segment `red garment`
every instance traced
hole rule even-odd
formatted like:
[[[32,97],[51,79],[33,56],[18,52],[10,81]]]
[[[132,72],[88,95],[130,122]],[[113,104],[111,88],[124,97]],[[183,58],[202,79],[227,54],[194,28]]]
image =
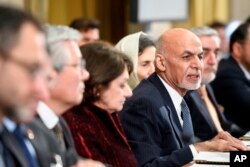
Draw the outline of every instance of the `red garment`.
[[[117,113],[109,114],[108,112],[97,107],[89,104],[84,103],[71,109],[64,114],[64,117],[68,124],[72,134],[75,144],[77,152],[83,157],[89,158],[103,162],[111,165],[114,167],[137,167],[137,162],[133,153],[124,134],[124,132]]]

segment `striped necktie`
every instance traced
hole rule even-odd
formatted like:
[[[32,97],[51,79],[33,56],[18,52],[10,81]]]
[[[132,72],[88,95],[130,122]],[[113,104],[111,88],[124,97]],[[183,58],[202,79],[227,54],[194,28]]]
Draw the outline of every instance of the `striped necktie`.
[[[191,143],[194,136],[193,128],[190,112],[188,107],[184,99],[183,99],[181,103],[181,116],[183,120],[183,136],[185,142],[186,140],[187,144],[190,144]]]

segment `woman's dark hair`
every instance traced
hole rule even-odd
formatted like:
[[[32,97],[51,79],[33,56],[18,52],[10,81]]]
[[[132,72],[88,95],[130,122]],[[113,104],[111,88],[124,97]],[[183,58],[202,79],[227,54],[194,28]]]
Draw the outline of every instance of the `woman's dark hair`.
[[[100,99],[100,93],[106,89],[107,89],[111,81],[112,81],[122,74],[126,66],[130,74],[133,70],[133,66],[132,62],[129,58],[129,57],[122,53],[116,50],[110,45],[106,43],[102,42],[91,42],[93,43],[86,44],[80,47],[81,52],[86,62],[86,68],[90,74],[90,76],[89,80],[85,82],[86,87],[85,89],[84,96],[84,100],[88,102],[94,102]]]
[[[150,39],[147,35],[141,34],[139,38],[139,55],[138,53],[139,56],[143,53],[144,49],[150,46],[156,47],[155,46],[155,42],[154,44],[153,40]]]

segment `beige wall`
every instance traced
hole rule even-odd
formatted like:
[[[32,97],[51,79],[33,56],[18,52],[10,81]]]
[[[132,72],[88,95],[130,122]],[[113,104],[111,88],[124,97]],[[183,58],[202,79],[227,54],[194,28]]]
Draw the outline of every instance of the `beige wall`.
[[[229,0],[231,1],[230,4],[231,2],[230,11],[230,16],[231,20],[239,20],[244,21],[249,15],[250,17],[250,0]]]
[[[7,5],[5,4],[9,5],[21,8],[24,8],[24,0],[0,0],[0,4],[2,4]]]

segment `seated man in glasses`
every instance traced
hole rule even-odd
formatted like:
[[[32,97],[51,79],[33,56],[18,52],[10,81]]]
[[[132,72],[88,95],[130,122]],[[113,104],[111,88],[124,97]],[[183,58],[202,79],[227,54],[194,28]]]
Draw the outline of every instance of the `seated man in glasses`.
[[[47,52],[45,48],[45,36],[42,27],[38,21],[30,15],[22,11],[13,8],[0,6],[0,90],[0,166],[3,167],[15,166],[20,167],[46,167],[54,165],[63,165],[62,162],[63,161],[59,147],[55,139],[46,134],[39,125],[33,123],[30,127],[26,127],[26,123],[31,122],[36,112],[36,108],[39,100],[47,100],[49,93],[47,87],[47,72],[52,68]]]
[[[62,114],[75,105],[80,103],[82,101],[84,89],[84,82],[89,78],[89,74],[85,67],[85,62],[82,58],[80,50],[77,43],[81,36],[79,32],[73,29],[66,26],[53,26],[47,25],[45,27],[46,31],[46,35],[47,47],[49,51],[55,71],[54,81],[50,88],[50,97],[42,102],[39,103],[38,110],[38,114],[43,124],[54,133],[57,138],[61,148],[66,154],[66,165],[71,166],[73,165],[86,167],[88,165],[94,167],[100,167],[104,166],[102,163],[91,160],[81,160],[77,154],[75,148],[71,134],[65,121],[61,116]]]

